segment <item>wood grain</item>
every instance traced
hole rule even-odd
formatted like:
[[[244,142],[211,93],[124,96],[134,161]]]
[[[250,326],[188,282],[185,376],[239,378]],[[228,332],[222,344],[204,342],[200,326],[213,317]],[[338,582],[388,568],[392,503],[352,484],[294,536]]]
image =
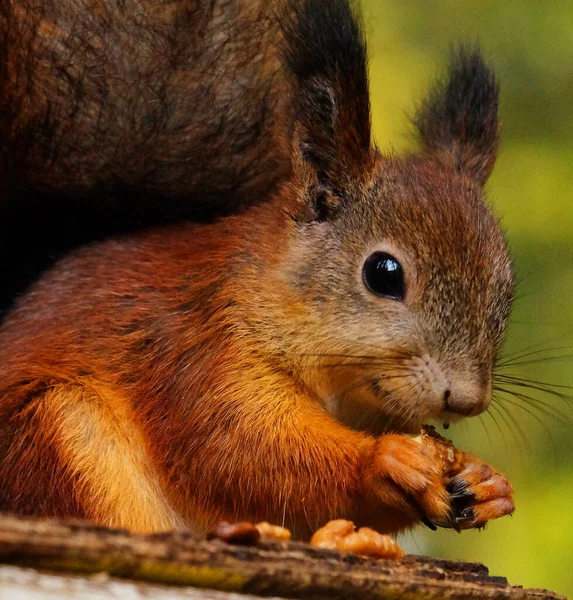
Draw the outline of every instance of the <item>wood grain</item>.
[[[426,599],[565,600],[562,596],[543,590],[526,589],[509,585],[505,578],[490,576],[486,567],[479,564],[439,560],[410,555],[399,561],[377,561],[315,548],[300,542],[260,543],[256,546],[232,546],[223,542],[199,540],[183,532],[146,536],[82,524],[1,516],[0,521],[0,564],[51,571],[53,577],[67,577],[72,590],[85,590],[69,597],[102,598],[115,596],[95,595],[103,581],[121,584],[121,580],[131,579],[131,591],[122,597],[147,597],[157,587],[157,598],[220,598],[210,592],[192,591],[189,587],[235,593],[220,600],[231,600],[253,596],[324,599],[360,598],[365,600]],[[5,567],[0,569],[0,590],[7,587],[6,576],[12,586],[16,585],[18,572],[22,575],[22,585],[38,586],[39,577],[24,569],[7,571]],[[177,594],[166,586],[179,586]]]

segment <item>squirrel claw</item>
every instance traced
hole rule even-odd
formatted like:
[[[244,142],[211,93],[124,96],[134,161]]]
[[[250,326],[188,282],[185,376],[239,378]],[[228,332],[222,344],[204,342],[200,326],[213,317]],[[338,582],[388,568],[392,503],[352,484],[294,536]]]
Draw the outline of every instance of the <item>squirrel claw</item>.
[[[475,509],[469,507],[462,510],[459,514],[454,516],[453,518],[457,524],[474,521],[476,517]]]
[[[457,505],[464,503],[468,503],[474,501],[476,497],[475,493],[469,491],[454,495],[450,495],[450,500]]]
[[[446,486],[446,490],[449,494],[452,500],[470,499],[475,499],[475,494],[469,490],[469,483],[463,479],[453,478]]]
[[[461,469],[446,485],[446,490],[449,494],[451,506],[451,513],[450,526],[457,530],[473,528],[482,528],[488,521],[512,513],[515,508],[511,497],[512,491],[511,485],[503,475],[473,456],[464,454]]]
[[[437,530],[438,525],[429,520],[426,516],[423,516],[421,520],[423,524],[427,526],[430,530],[435,531]]]

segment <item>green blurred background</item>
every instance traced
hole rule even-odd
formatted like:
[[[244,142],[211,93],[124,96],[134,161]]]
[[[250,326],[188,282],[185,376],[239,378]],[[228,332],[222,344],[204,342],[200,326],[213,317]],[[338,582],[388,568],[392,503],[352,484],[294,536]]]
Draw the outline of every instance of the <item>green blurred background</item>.
[[[503,124],[502,150],[493,176],[488,185],[488,196],[506,227],[520,282],[505,353],[519,363],[503,373],[564,386],[573,384],[573,2],[550,0],[439,0],[362,0],[370,48],[373,112],[377,144],[385,151],[400,152],[414,147],[408,118],[435,76],[443,72],[451,45],[461,41],[479,41],[498,74],[502,85],[501,117]],[[515,485],[516,515],[495,521],[482,532],[418,531],[403,535],[401,542],[407,551],[484,562],[493,574],[506,575],[512,583],[532,587],[544,587],[573,596],[573,400],[556,398],[546,393],[516,386],[515,391],[533,395],[534,400],[506,396],[480,418],[453,426],[446,434],[460,447],[471,451],[501,469]],[[566,387],[556,389],[573,396]]]

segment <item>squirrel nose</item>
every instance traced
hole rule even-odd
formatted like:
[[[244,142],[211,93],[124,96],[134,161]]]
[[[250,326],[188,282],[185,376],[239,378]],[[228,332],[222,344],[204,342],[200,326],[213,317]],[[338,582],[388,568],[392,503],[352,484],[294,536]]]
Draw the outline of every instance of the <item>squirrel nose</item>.
[[[487,399],[487,390],[481,386],[475,385],[469,382],[464,382],[456,386],[452,386],[444,391],[443,396],[444,408],[449,412],[465,416],[476,415],[482,413],[487,407],[489,403]]]
[[[444,393],[444,405],[446,411],[466,416],[470,416],[472,408],[467,406],[465,403],[459,403],[452,395],[451,390],[447,389]]]

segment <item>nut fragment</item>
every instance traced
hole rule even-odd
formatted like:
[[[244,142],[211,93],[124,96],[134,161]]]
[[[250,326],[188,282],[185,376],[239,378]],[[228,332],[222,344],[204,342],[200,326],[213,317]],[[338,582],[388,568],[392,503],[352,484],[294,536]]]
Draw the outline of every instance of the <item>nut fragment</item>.
[[[442,473],[444,481],[448,481],[453,475],[459,471],[464,459],[464,452],[457,450],[452,442],[438,433],[433,426],[425,425],[422,430],[421,434],[413,438],[421,444],[425,453],[436,457],[436,465],[442,465]]]
[[[271,539],[279,541],[289,541],[291,538],[291,534],[290,530],[280,526],[272,525],[266,521],[255,524],[255,526],[259,533],[261,538],[266,539]]]
[[[232,524],[226,521],[221,521],[214,526],[207,534],[207,540],[220,539],[228,543],[238,545],[252,545],[256,544],[260,537],[259,531],[253,523],[249,522],[238,522]]]
[[[390,536],[381,534],[369,528],[361,528],[356,532],[354,523],[344,520],[333,520],[315,532],[311,539],[311,545],[321,548],[332,549],[349,552],[365,557],[394,560],[401,558],[406,554]]]
[[[312,537],[310,543],[314,546],[327,549],[337,549],[339,541],[356,531],[353,522],[340,519],[338,520],[331,520],[324,526],[316,531]]]
[[[504,475],[471,454],[456,449],[452,442],[441,436],[430,426],[424,426],[421,434],[414,439],[421,444],[422,453],[433,460],[440,470],[444,487],[449,496],[450,504],[449,514],[439,520],[434,519],[430,525],[456,529],[458,530],[483,527],[488,521],[513,513],[515,507],[512,496],[512,486]]]

